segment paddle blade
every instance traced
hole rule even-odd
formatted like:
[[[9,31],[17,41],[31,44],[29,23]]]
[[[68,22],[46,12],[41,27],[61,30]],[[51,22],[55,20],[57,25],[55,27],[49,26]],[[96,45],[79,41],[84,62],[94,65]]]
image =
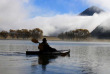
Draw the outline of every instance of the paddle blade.
[[[39,43],[38,40],[33,38],[31,41],[35,43]]]

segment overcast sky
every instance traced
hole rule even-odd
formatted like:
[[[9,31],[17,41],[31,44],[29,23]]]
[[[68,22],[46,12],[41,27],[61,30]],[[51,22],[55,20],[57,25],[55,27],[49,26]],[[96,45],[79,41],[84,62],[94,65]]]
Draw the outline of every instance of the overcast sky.
[[[0,30],[18,29],[26,28],[27,29],[39,28],[43,30],[44,31],[44,35],[49,35],[56,34],[67,31],[81,28],[86,29],[88,29],[90,32],[96,27],[105,21],[110,18],[109,16],[110,16],[109,12],[110,10],[110,1],[108,0],[0,0]],[[77,14],[78,14],[90,6],[96,6],[103,9],[104,10],[108,13],[96,14],[92,16],[77,16]]]

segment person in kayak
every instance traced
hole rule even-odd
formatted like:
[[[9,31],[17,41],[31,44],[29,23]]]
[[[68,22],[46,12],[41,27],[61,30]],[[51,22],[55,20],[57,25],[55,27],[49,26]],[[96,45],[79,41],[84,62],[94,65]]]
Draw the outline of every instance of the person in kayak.
[[[49,46],[45,37],[44,39],[43,37],[42,42],[43,43],[39,43],[38,49],[40,50],[38,51],[45,52],[53,52],[58,51],[56,49]]]

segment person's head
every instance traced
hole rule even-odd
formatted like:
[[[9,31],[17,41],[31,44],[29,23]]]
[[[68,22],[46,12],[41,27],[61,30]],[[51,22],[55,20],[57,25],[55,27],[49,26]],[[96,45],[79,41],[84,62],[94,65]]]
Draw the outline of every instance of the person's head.
[[[42,39],[43,43],[46,43],[47,42],[46,38],[44,38]]]

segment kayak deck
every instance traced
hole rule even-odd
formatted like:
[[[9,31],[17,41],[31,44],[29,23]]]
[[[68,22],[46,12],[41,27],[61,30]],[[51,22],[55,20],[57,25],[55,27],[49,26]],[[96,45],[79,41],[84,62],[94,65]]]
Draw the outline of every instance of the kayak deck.
[[[34,51],[26,51],[26,55],[66,55],[70,53],[70,50],[57,50],[59,51],[51,52],[46,52]]]

